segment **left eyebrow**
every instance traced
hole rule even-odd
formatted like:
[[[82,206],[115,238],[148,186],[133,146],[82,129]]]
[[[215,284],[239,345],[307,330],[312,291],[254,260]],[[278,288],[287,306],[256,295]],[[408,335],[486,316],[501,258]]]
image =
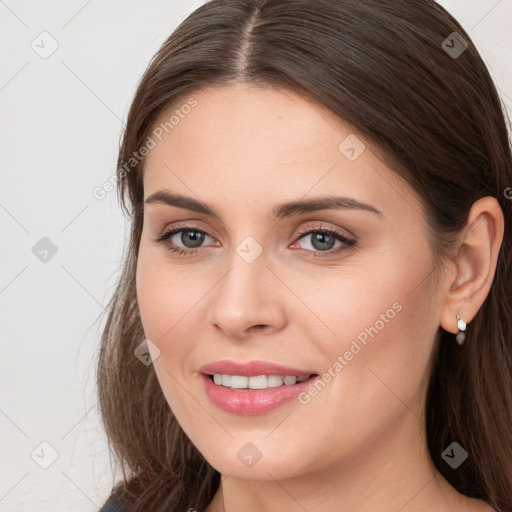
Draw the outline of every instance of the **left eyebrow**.
[[[370,204],[364,203],[348,197],[334,196],[327,196],[309,200],[293,201],[277,205],[273,210],[274,217],[279,218],[287,217],[293,215],[327,209],[357,209],[374,213],[382,217],[383,213]]]
[[[361,202],[349,197],[335,196],[325,196],[307,200],[291,201],[277,205],[273,208],[272,213],[274,218],[283,218],[315,211],[329,209],[344,209],[351,210],[356,209],[373,213],[378,215],[384,217],[381,211],[369,204]],[[150,195],[144,202],[144,204],[159,203],[186,209],[214,217],[220,219],[218,212],[209,204],[193,198],[174,193],[170,193],[165,190],[160,190]]]

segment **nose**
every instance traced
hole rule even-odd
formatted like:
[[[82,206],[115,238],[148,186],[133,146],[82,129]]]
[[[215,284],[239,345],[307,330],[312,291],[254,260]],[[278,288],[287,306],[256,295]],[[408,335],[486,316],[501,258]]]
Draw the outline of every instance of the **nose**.
[[[209,310],[208,323],[223,332],[225,336],[237,340],[243,340],[253,335],[271,334],[282,330],[286,324],[286,316],[284,300],[285,294],[279,295],[280,284],[274,273],[267,266],[266,260],[262,255],[251,264],[241,260],[233,263],[229,270],[212,292],[212,303]],[[235,254],[235,259],[239,257]]]

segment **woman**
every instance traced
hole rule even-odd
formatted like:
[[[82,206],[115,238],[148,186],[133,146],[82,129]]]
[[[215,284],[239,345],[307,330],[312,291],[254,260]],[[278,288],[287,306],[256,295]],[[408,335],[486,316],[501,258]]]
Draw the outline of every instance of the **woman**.
[[[405,2],[374,0],[211,0],[191,14],[165,42],[142,77],[130,110],[118,160],[118,189],[121,203],[132,224],[130,243],[103,335],[98,370],[99,399],[106,432],[124,475],[103,510],[156,511],[424,511],[512,511],[512,447],[511,290],[512,160],[506,124],[496,89],[483,62],[465,30],[441,7],[431,0]]]

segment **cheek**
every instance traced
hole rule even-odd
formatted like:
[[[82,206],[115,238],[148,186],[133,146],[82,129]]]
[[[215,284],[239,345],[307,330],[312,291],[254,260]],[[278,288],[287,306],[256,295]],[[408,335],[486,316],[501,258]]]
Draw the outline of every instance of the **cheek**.
[[[145,336],[159,348],[159,356],[154,361],[154,368],[167,402],[182,426],[186,428],[189,418],[197,417],[197,410],[193,410],[194,403],[190,399],[186,381],[197,369],[191,365],[197,352],[197,348],[207,313],[207,295],[218,280],[218,275],[211,272],[204,272],[200,275],[185,265],[178,266],[170,264],[160,250],[141,244],[138,261],[136,277],[137,300]]]
[[[142,322],[146,336],[158,345],[161,351],[165,351],[171,340],[174,348],[178,348],[179,344],[185,341],[186,335],[190,336],[190,320],[197,311],[203,307],[201,299],[213,284],[203,278],[199,279],[184,266],[177,268],[165,261],[160,252],[146,248],[141,244],[138,261],[136,279],[137,299]]]
[[[433,291],[427,282],[411,293],[417,281],[409,275],[394,276],[391,284],[381,283],[367,295],[364,304],[343,293],[342,302],[347,309],[336,317],[335,308],[331,305],[331,324],[337,333],[337,340],[333,345],[323,344],[324,350],[331,364],[324,375],[328,381],[324,389],[315,397],[311,397],[311,405],[316,409],[310,418],[325,409],[332,411],[325,415],[329,430],[352,422],[358,428],[348,430],[344,442],[348,446],[359,446],[381,434],[398,422],[400,418],[413,412],[417,416],[421,416],[428,375],[428,365],[437,328],[435,319],[436,309],[428,298]]]
[[[413,296],[407,296],[413,287],[413,280],[409,274],[403,274],[403,266],[394,258],[395,263],[390,265],[382,258],[378,261],[362,262],[356,257],[336,267],[319,267],[310,272],[300,272],[298,268],[279,268],[279,274],[286,287],[276,282],[276,291],[282,292],[282,301],[287,300],[289,305],[293,307],[291,322],[298,325],[310,335],[305,339],[312,340],[323,352],[332,356],[350,349],[351,342],[357,340],[362,347],[369,346],[373,340],[386,337],[394,326],[405,325],[402,312]],[[295,297],[287,290],[286,285],[293,290]]]
[[[138,261],[136,277],[137,300],[145,336],[159,348],[159,355],[152,363],[166,401],[181,425],[187,431],[194,430],[194,424],[189,420],[197,416],[197,410],[194,410],[194,404],[186,390],[185,373],[190,370],[186,366],[193,351],[194,341],[191,333],[197,332],[190,326],[190,313],[200,306],[199,301],[205,292],[204,287],[184,272],[171,269],[158,253],[141,245]]]
[[[420,276],[428,276],[431,269],[430,261],[425,257],[415,268],[415,272],[403,272],[411,266],[399,261],[398,254],[394,265],[363,272],[350,268],[336,279],[319,280],[322,286],[311,288],[312,279],[295,277],[295,291],[318,316],[322,324],[310,313],[306,315],[309,319],[300,326],[305,330],[309,329],[310,339],[315,340],[315,349],[321,351],[324,362],[322,383],[303,396],[303,403],[312,410],[305,418],[308,428],[315,428],[315,418],[323,416],[332,429],[353,420],[359,427],[350,433],[353,443],[360,436],[369,435],[381,425],[390,424],[407,409],[403,403],[411,404],[419,415],[422,400],[419,391],[424,391],[425,378],[437,328],[436,316],[438,312],[431,279],[421,280]],[[311,329],[312,325],[329,326],[320,330]]]

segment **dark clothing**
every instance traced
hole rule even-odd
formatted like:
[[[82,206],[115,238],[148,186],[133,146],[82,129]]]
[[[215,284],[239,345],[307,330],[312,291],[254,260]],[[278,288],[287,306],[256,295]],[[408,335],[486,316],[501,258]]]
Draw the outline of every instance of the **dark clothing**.
[[[117,497],[113,497],[111,496],[105,504],[99,511],[100,512],[131,512],[127,509],[125,505],[121,504]]]

